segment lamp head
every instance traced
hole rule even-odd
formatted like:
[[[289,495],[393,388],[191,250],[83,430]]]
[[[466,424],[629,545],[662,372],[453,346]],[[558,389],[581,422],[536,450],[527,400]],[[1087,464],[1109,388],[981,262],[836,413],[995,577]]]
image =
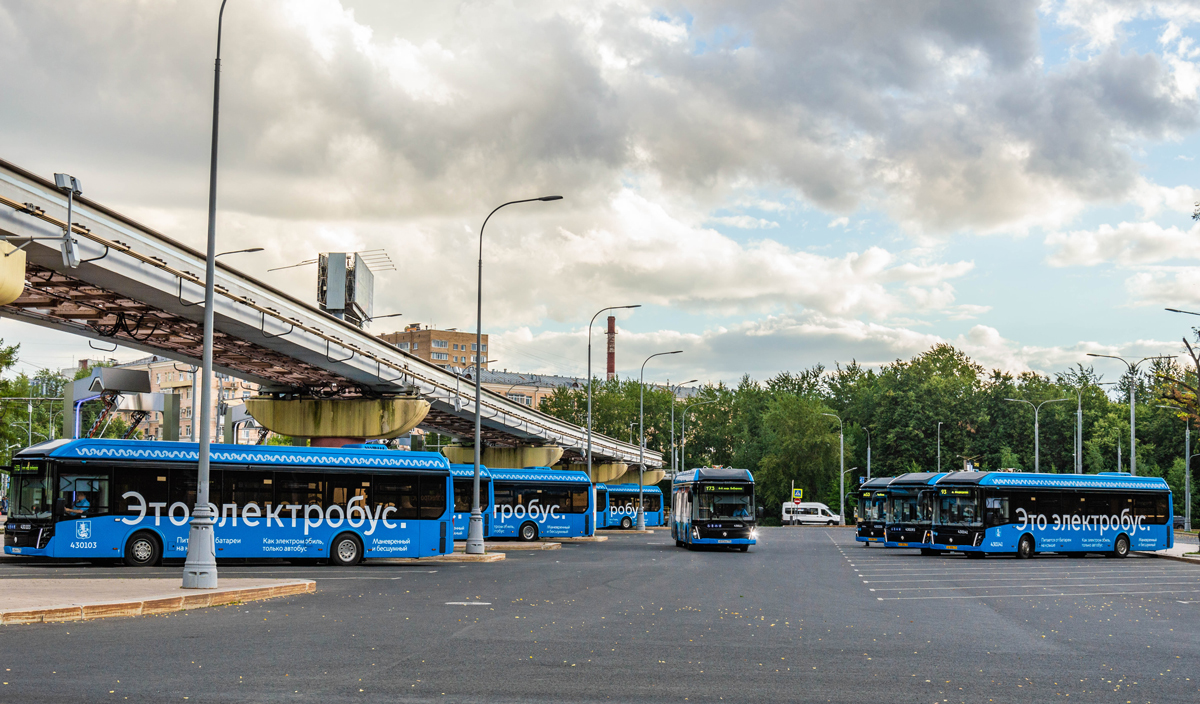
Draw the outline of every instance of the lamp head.
[[[557,195],[553,195],[551,196],[547,196],[541,197],[537,200],[544,201],[552,201],[561,200],[563,196]]]

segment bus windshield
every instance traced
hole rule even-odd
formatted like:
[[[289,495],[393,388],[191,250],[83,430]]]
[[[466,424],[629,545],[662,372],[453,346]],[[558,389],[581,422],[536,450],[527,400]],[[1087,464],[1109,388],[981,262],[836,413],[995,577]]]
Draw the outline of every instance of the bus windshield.
[[[48,463],[40,462],[15,462],[12,471],[12,486],[11,493],[15,500],[10,509],[10,518],[50,518],[53,502],[53,489],[50,480]]]
[[[917,511],[917,497],[914,495],[897,495],[890,498],[890,506],[888,512],[888,522],[893,523],[903,523],[916,522],[920,520]]]
[[[937,509],[937,522],[942,525],[977,526],[982,524],[978,503],[977,492],[966,489],[960,490],[949,490],[949,493],[941,494],[938,498]]]
[[[884,520],[885,507],[886,497],[881,496],[864,497],[862,508],[862,520],[871,521],[879,521]]]
[[[753,485],[722,485],[700,484],[695,504],[698,519],[738,518],[749,520],[754,518]]]

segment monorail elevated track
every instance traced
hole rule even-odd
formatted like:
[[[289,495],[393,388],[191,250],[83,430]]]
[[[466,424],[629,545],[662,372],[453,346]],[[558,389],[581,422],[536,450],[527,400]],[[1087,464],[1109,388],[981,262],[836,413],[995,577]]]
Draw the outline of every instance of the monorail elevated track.
[[[201,354],[205,255],[85,198],[75,198],[72,223],[81,263],[73,269],[63,265],[59,242],[66,224],[66,199],[52,183],[0,159],[0,237],[28,253],[22,294],[0,310],[1,316],[79,335],[104,344],[116,344],[198,365]],[[432,405],[419,427],[461,438],[472,438],[474,410],[473,382],[408,354],[374,336],[217,261],[214,310],[214,368],[259,383],[268,395],[328,398],[370,398],[419,397]],[[485,390],[481,405],[484,444],[496,447],[558,444],[569,462],[584,457],[586,430]],[[639,455],[636,445],[593,433],[594,461],[635,464]],[[662,467],[662,455],[646,451],[647,467]]]

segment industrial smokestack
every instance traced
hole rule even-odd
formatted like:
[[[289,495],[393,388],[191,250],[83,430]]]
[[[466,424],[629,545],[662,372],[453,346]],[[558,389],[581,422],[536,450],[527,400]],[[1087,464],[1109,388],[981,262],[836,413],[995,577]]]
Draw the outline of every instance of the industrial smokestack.
[[[615,316],[610,315],[608,318],[607,341],[607,379],[612,380],[615,375],[615,339],[616,333]]]

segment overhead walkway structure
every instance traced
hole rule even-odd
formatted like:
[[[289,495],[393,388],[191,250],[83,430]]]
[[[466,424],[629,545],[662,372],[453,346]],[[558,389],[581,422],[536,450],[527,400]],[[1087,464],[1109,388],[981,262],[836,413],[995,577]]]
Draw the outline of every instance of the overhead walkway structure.
[[[5,253],[21,250],[0,263],[0,299],[0,316],[90,338],[92,346],[106,350],[118,345],[198,365],[201,357],[205,255],[84,197],[75,197],[71,226],[81,259],[78,268],[65,267],[60,245],[66,222],[67,198],[49,181],[0,159],[0,231]],[[325,436],[338,435],[337,420],[365,414],[371,437],[398,435],[414,426],[466,440],[473,439],[474,381],[407,354],[377,337],[217,261],[214,312],[214,370],[261,384],[260,399],[252,399],[247,409],[268,428],[297,424],[292,433],[330,421]],[[485,390],[481,404],[483,442],[489,449],[561,447],[565,462],[580,462],[585,456],[586,429]],[[593,432],[593,462],[637,464],[639,447]],[[271,401],[296,401],[307,410],[283,412]],[[646,451],[647,468],[662,467],[661,453]],[[20,268],[15,263],[25,257],[19,296],[12,298]]]

